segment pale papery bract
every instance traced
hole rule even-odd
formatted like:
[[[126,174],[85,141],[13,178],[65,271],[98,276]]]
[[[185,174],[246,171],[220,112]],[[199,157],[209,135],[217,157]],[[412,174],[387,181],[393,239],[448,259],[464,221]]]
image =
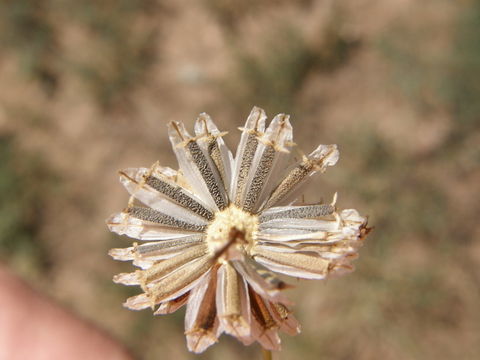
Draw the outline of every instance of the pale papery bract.
[[[201,114],[195,124],[195,136],[190,135],[181,123],[171,122],[168,126],[170,140],[180,167],[179,171],[156,164],[149,168],[130,168],[120,172],[120,180],[131,195],[127,209],[107,219],[109,230],[143,241],[128,248],[113,249],[108,253],[116,260],[130,261],[141,270],[116,275],[113,281],[126,285],[139,285],[144,292],[128,299],[124,305],[133,310],[152,308],[155,314],[170,314],[186,304],[185,331],[189,351],[200,353],[217,341],[221,333],[228,333],[247,345],[257,341],[267,350],[280,350],[279,329],[293,336],[300,332],[300,325],[291,313],[291,305],[283,291],[288,286],[276,273],[304,279],[321,279],[353,271],[351,263],[369,230],[365,218],[352,209],[339,211],[336,207],[336,193],[331,204],[296,204],[297,199],[311,176],[337,163],[339,155],[336,145],[321,145],[311,153],[297,161],[290,150],[294,144],[288,115],[278,114],[266,128],[266,114],[255,106],[248,117],[234,158],[222,139],[226,133],[220,132],[207,114]]]

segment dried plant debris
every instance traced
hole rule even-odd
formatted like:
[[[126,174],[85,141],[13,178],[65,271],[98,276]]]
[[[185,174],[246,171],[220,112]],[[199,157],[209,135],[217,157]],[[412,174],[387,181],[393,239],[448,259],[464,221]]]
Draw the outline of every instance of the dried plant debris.
[[[293,336],[301,330],[291,312],[290,303],[282,291],[289,287],[276,273],[304,279],[323,279],[353,271],[352,263],[369,230],[366,219],[353,209],[339,210],[336,206],[336,193],[331,204],[295,205],[295,201],[314,174],[322,172],[337,162],[339,155],[336,145],[322,145],[296,163],[289,149],[294,146],[289,115],[276,115],[267,128],[265,111],[254,106],[243,128],[235,159],[223,140],[224,132],[220,132],[208,115],[202,113],[195,123],[195,135],[190,135],[181,123],[171,122],[168,127],[170,139],[180,167],[179,172],[156,164],[149,168],[130,168],[120,172],[120,180],[131,195],[128,208],[108,218],[109,230],[143,241],[128,248],[111,250],[110,255],[117,260],[132,261],[140,270],[115,276],[113,281],[126,285],[139,285],[144,292],[126,300],[125,307],[135,310],[153,308],[155,314],[169,314],[186,304],[185,332],[189,350],[199,353],[215,343],[222,332],[232,335],[246,345],[257,341],[267,350],[280,350],[279,329]]]

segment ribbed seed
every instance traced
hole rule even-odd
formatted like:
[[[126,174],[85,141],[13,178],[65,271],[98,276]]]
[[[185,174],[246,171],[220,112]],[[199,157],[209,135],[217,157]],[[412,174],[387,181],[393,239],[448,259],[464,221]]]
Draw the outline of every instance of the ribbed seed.
[[[224,316],[228,316],[241,315],[241,298],[240,292],[241,280],[239,275],[230,263],[224,264],[224,274],[225,280],[223,285],[225,285],[225,289],[223,291],[225,297],[224,301],[225,307],[225,311]]]
[[[314,167],[314,163],[310,160],[306,160],[295,167],[284,179],[277,187],[273,192],[269,199],[263,208],[269,208],[280,201],[298,184],[304,179],[313,171]]]
[[[330,261],[322,258],[311,253],[304,253],[300,252],[294,253],[285,253],[271,250],[265,247],[259,246],[255,250],[254,259],[260,262],[265,261],[283,268],[293,268],[299,271],[309,272],[320,275],[327,275]]]
[[[196,231],[200,232],[205,230],[207,226],[203,225],[189,223],[185,221],[177,219],[171,216],[150,208],[142,207],[129,207],[124,211],[133,217],[143,220],[163,225],[167,227],[172,227],[181,229],[189,231]]]
[[[168,240],[164,240],[160,242],[148,244],[144,244],[137,247],[136,251],[139,255],[143,255],[154,256],[158,252],[162,253],[167,252],[171,249],[173,251],[177,251],[182,248],[192,247],[192,245],[196,245],[202,242],[204,238],[204,235],[193,235],[182,238]]]
[[[212,266],[212,259],[208,256],[204,256],[194,261],[188,266],[181,267],[171,273],[158,281],[149,291],[154,302],[162,301],[172,295],[184,288],[205,274]]]
[[[313,218],[323,216],[331,215],[335,209],[333,205],[329,204],[325,204],[321,205],[317,205],[299,206],[292,209],[283,210],[279,211],[269,214],[265,214],[261,215],[259,219],[261,223],[272,220],[276,219],[287,218],[303,219],[308,218]]]
[[[209,248],[205,245],[196,245],[185,251],[181,254],[168,259],[163,260],[155,264],[146,270],[143,271],[140,277],[141,277],[142,283],[146,285],[153,281],[160,279],[177,269],[186,264],[207,254]]]
[[[264,330],[268,330],[277,326],[276,321],[270,313],[265,303],[261,297],[249,286],[249,293],[251,304],[251,308],[252,314],[262,327]]]
[[[258,146],[258,139],[256,135],[252,133],[250,133],[247,138],[243,154],[240,165],[237,181],[237,190],[235,198],[235,205],[241,206],[243,195],[245,191],[246,184],[255,153]]]
[[[273,165],[274,160],[276,151],[273,146],[267,145],[262,155],[256,171],[253,178],[247,193],[243,206],[243,210],[248,211],[252,211],[259,196],[262,190],[269,173]]]
[[[145,179],[145,183],[157,191],[163,194],[177,203],[188,209],[196,214],[201,216],[209,220],[212,220],[214,216],[212,212],[207,209],[201,204],[196,200],[189,195],[179,186],[173,186],[166,182],[156,177],[152,176],[147,176]]]
[[[221,211],[223,209],[227,206],[227,200],[224,195],[225,193],[223,189],[220,189],[219,185],[211,168],[206,157],[205,156],[199,146],[195,141],[188,141],[187,147],[190,153],[195,164],[200,172],[215,203]]]
[[[215,137],[211,136],[208,143],[207,147],[207,151],[210,157],[213,161],[220,175],[226,191],[228,190],[229,184],[226,183],[226,174],[220,149],[217,142]]]

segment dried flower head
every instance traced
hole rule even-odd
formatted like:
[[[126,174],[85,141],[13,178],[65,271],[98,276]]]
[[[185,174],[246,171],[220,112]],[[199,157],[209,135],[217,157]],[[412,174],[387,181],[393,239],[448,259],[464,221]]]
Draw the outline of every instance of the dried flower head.
[[[336,195],[329,204],[293,205],[311,175],[323,171],[337,162],[339,154],[336,145],[322,145],[297,162],[289,150],[293,146],[291,126],[287,115],[277,115],[265,130],[266,116],[264,110],[254,107],[246,122],[234,159],[222,138],[226,133],[220,132],[207,114],[201,114],[195,124],[195,136],[191,136],[181,123],[171,122],[168,126],[170,139],[180,167],[179,171],[156,164],[149,168],[131,168],[120,172],[120,180],[131,195],[128,208],[107,220],[110,230],[143,241],[128,248],[111,250],[109,255],[118,260],[132,260],[141,270],[116,275],[113,281],[126,285],[139,285],[144,292],[128,299],[124,304],[128,309],[138,310],[151,307],[155,314],[169,314],[186,304],[185,329],[189,351],[201,352],[214,343],[222,332],[228,333],[247,345],[257,341],[267,350],[280,350],[279,329],[293,336],[301,330],[290,310],[290,304],[282,292],[288,285],[274,273],[309,279],[322,279],[352,271],[351,261],[357,257],[357,251],[368,231],[365,218],[352,209],[338,211],[335,205]]]

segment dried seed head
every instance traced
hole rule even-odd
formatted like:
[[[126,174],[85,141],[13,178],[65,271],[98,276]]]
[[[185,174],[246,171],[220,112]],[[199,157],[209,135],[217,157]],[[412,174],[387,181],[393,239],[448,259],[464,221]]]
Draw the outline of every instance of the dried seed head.
[[[220,132],[207,114],[201,114],[195,124],[195,136],[191,136],[181,123],[171,122],[168,126],[170,139],[180,167],[179,171],[155,165],[150,168],[131,168],[120,172],[120,180],[131,195],[127,209],[108,218],[109,230],[146,242],[123,249],[113,249],[108,253],[116,260],[131,261],[141,270],[115,275],[114,282],[126,285],[139,286],[144,292],[128,299],[123,306],[135,310],[153,308],[155,315],[171,313],[186,304],[185,329],[188,349],[200,353],[216,342],[222,332],[228,333],[247,345],[257,341],[267,350],[280,350],[279,329],[291,335],[299,334],[300,326],[292,314],[283,291],[289,287],[276,273],[307,279],[321,279],[353,271],[351,263],[358,255],[358,250],[371,229],[367,227],[366,219],[352,209],[337,211],[335,194],[331,204],[295,205],[295,200],[305,183],[315,174],[335,164],[338,158],[337,145],[322,145],[296,163],[288,148],[294,144],[288,115],[278,114],[266,128],[264,110],[254,107],[244,126],[235,159],[221,138],[227,133]]]

